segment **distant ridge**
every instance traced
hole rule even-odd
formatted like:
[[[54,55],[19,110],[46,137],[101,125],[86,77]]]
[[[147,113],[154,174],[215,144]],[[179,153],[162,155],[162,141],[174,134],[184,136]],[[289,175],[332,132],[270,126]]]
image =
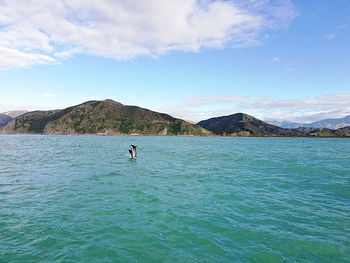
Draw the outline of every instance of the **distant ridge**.
[[[218,135],[227,136],[245,136],[264,137],[268,136],[285,137],[350,137],[350,128],[344,128],[335,130],[324,128],[307,128],[303,127],[294,129],[286,129],[267,123],[247,114],[240,113],[230,115],[217,117],[201,121],[196,124]]]
[[[343,127],[350,126],[350,115],[345,117],[336,119],[336,118],[329,119],[325,119],[318,121],[310,123],[300,123],[284,121],[268,120],[266,122],[276,125],[283,128],[293,128],[304,127],[319,128],[338,129]]]
[[[9,116],[4,114],[0,114],[0,127],[5,125],[10,122],[13,118],[12,118]]]
[[[198,126],[179,119],[174,118],[169,115],[134,106],[128,106],[112,100],[108,99],[103,101],[90,101],[61,110],[39,111],[35,111],[24,114],[9,122],[6,126],[2,128],[2,133],[26,133],[49,134],[101,134],[105,135],[109,134],[114,135],[122,134],[145,135],[211,135],[212,133]]]
[[[12,118],[15,118],[28,112],[27,110],[16,110],[12,111],[9,111],[1,113],[0,114],[2,115],[6,115]]]

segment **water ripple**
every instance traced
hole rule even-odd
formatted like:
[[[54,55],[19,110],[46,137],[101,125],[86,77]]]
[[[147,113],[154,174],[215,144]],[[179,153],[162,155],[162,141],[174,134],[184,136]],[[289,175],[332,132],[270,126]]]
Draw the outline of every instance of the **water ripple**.
[[[208,138],[186,137],[33,136],[25,135],[8,136],[2,135],[0,139],[0,254],[0,262],[246,262],[350,262],[350,160],[342,157],[350,155],[350,141],[331,139],[306,139],[302,142],[292,138]],[[127,158],[127,148],[132,143],[138,145],[139,157],[136,161]]]

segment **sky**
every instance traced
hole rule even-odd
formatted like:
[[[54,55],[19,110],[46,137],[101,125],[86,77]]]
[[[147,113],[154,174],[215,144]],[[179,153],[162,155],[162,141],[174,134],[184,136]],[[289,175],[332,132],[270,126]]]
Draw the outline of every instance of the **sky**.
[[[40,110],[64,108],[91,100],[113,99],[126,105],[134,105],[166,113],[176,117],[197,122],[204,119],[241,112],[266,120],[272,119],[289,121],[310,122],[328,118],[339,118],[350,115],[350,0],[344,0],[184,0],[97,0],[26,0],[0,0],[0,112],[11,110]]]

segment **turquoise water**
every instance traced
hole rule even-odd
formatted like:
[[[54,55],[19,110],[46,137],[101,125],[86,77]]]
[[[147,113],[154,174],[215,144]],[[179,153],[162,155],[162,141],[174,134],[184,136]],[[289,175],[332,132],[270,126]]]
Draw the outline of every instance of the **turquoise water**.
[[[0,262],[350,262],[350,140],[342,139],[252,138],[149,137],[1,135],[0,140]],[[127,152],[130,143],[138,145],[138,160],[129,160]]]

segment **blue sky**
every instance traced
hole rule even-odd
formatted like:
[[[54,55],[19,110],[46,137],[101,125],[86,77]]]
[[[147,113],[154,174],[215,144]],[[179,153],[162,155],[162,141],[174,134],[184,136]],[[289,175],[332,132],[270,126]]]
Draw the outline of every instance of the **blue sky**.
[[[241,112],[247,113],[263,119],[273,119],[312,122],[323,118],[350,116],[350,0],[297,0],[203,1],[187,0],[169,1],[159,0],[135,1],[131,4],[124,1],[92,1],[88,0],[74,1],[29,1],[25,6],[19,0],[0,1],[0,111],[23,109],[56,109],[81,103],[87,100],[111,98],[124,104],[135,105],[167,113],[180,118],[197,121],[211,117]]]

